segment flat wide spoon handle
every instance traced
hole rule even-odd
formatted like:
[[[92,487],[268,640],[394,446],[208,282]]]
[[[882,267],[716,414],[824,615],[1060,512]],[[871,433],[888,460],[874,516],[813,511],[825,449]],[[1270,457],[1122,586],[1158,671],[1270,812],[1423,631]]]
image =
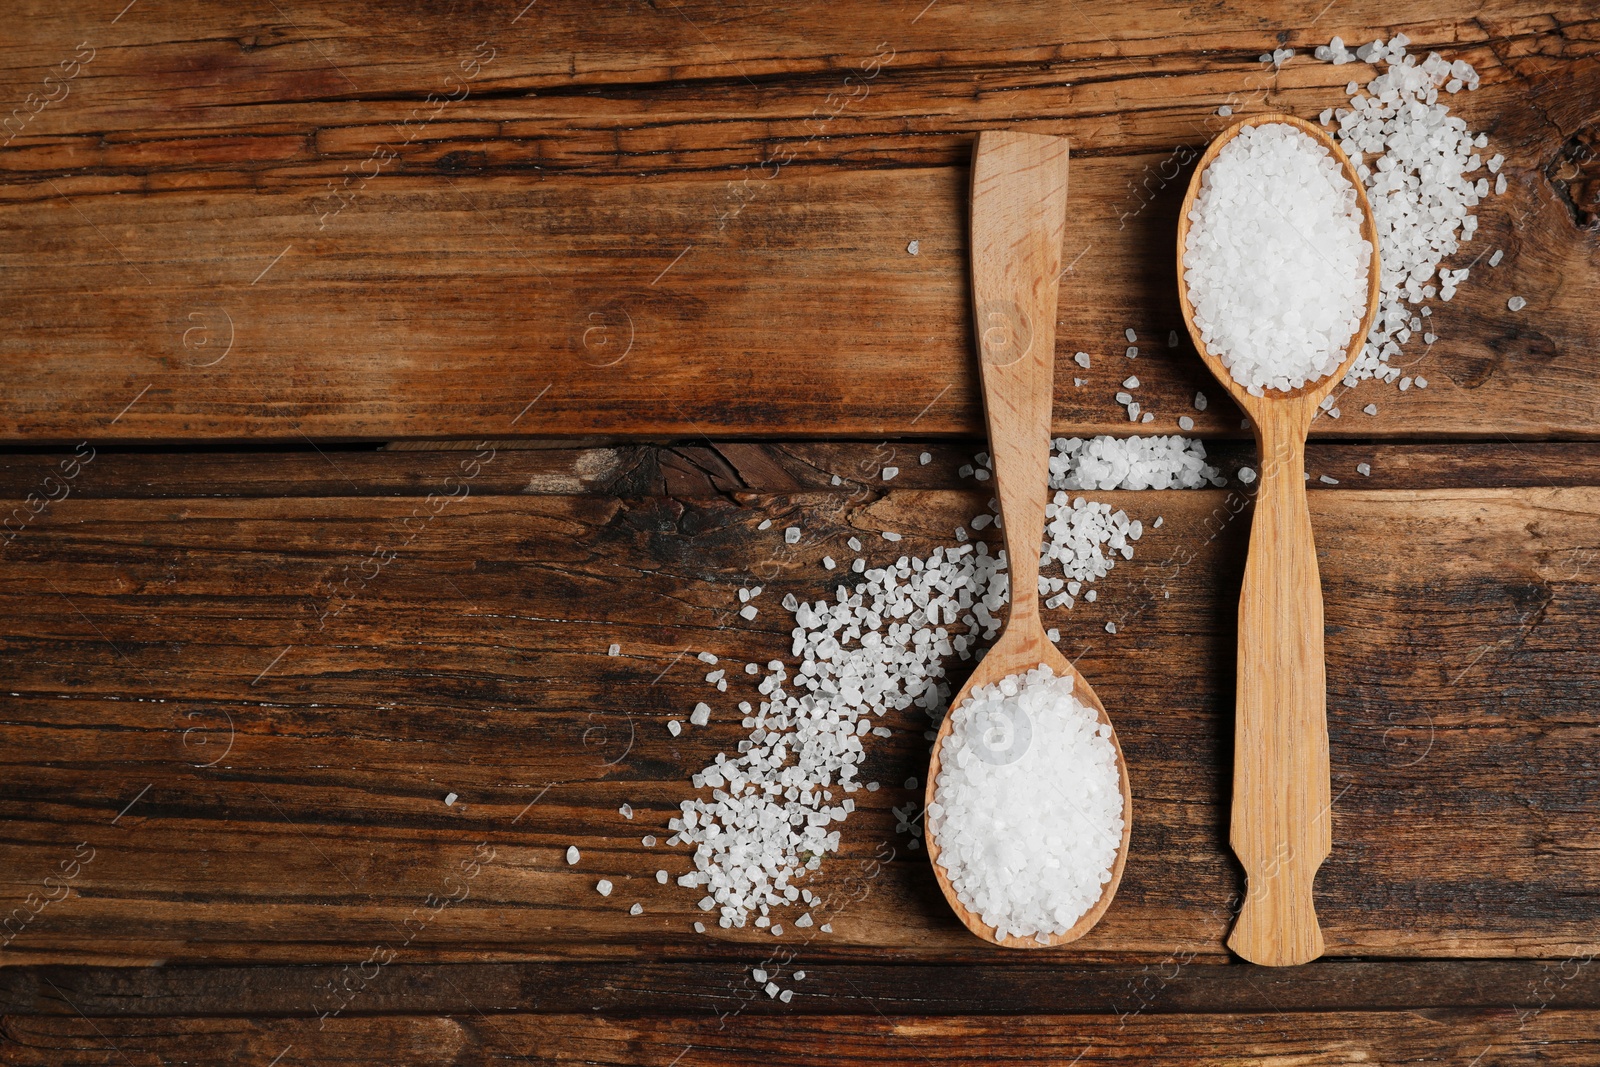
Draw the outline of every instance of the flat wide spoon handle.
[[[1038,556],[1044,525],[1048,478],[1049,432],[1053,393],[1055,323],[1066,213],[1068,145],[1064,138],[1011,131],[984,131],[978,137],[973,161],[970,232],[974,307],[987,429],[1007,548],[1012,601],[1007,627],[1024,632],[1038,615]]]
[[[1239,956],[1262,965],[1293,965],[1317,958],[1325,948],[1313,905],[1313,880],[1331,845],[1322,593],[1304,480],[1304,444],[1310,413],[1287,403],[1257,419],[1262,467],[1239,609],[1236,728],[1231,843],[1248,877],[1245,902],[1227,943]]]

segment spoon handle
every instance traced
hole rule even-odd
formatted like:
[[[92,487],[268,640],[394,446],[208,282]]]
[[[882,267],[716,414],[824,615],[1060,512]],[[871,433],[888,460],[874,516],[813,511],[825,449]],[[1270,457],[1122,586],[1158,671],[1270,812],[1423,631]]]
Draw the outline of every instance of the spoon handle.
[[[1038,557],[1044,526],[1047,496],[1050,419],[1052,411],[1055,326],[1066,211],[1068,144],[1064,138],[1011,131],[984,131],[977,139],[972,170],[970,233],[973,295],[987,431],[1006,543],[1012,603],[1007,628],[1027,633],[1029,617],[1038,622]]]
[[[1261,411],[1257,421],[1262,467],[1239,609],[1236,728],[1231,844],[1248,876],[1246,898],[1228,942],[1245,959],[1264,965],[1293,965],[1317,958],[1325,948],[1313,903],[1313,878],[1331,848],[1322,592],[1305,488],[1304,444],[1310,416],[1287,403],[1282,411]]]

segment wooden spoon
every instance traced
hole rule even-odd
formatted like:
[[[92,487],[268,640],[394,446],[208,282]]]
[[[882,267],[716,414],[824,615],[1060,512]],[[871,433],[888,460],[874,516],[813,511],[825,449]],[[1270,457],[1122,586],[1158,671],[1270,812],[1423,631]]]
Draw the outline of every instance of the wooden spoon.
[[[1361,351],[1378,307],[1380,279],[1375,223],[1361,181],[1341,149],[1318,126],[1290,115],[1266,114],[1242,119],[1217,136],[1199,162],[1182,205],[1177,238],[1179,299],[1186,324],[1201,358],[1252,422],[1262,462],[1248,557],[1241,590],[1238,621],[1237,692],[1231,844],[1247,874],[1246,898],[1227,943],[1238,955],[1261,965],[1294,965],[1317,958],[1325,947],[1315,914],[1312,889],[1316,871],[1331,849],[1330,795],[1322,595],[1305,488],[1304,443],[1321,401],[1339,384]],[[1195,325],[1182,266],[1192,211],[1206,167],[1242,128],[1270,123],[1289,124],[1317,140],[1339,163],[1357,194],[1364,236],[1373,246],[1365,314],[1340,367],[1324,378],[1288,392],[1267,389],[1264,397],[1251,396],[1204,343]]]
[[[1049,430],[1053,396],[1054,336],[1066,207],[1068,144],[1061,138],[1009,131],[985,131],[978,136],[972,170],[970,235],[973,293],[986,420],[1010,573],[1011,605],[1004,631],[951,703],[952,710],[965,701],[972,689],[1045,664],[1058,676],[1072,678],[1076,696],[1110,726],[1104,707],[1082,676],[1048,640],[1038,611],[1038,564],[1048,492]],[[1009,948],[1040,948],[1072,942],[1092,928],[1109,905],[1120,882],[1131,828],[1131,797],[1121,748],[1112,732],[1123,803],[1123,831],[1111,877],[1098,902],[1067,931],[1042,943],[1032,936],[995,938],[996,930],[962,905],[939,863],[939,848],[931,828],[925,826],[926,844],[938,883],[956,915],[977,936]],[[934,802],[940,765],[939,753],[954,718],[946,714],[935,742],[926,781],[925,804]]]

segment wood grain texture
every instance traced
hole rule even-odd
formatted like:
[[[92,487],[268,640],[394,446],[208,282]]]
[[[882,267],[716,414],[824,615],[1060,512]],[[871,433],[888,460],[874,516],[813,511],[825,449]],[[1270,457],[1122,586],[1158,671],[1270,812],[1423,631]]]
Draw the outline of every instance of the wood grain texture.
[[[1378,402],[1376,420],[1318,421],[1318,435],[1594,437],[1595,243],[1574,206],[1574,152],[1600,112],[1592,12],[1502,1],[1468,20],[1370,5],[1282,12],[1242,27],[1233,13],[1091,4],[1087,22],[1050,6],[1014,5],[971,22],[952,9],[816,17],[761,9],[645,11],[615,5],[537,7],[522,20],[480,7],[397,16],[385,4],[352,2],[299,12],[205,11],[138,5],[119,21],[84,4],[31,9],[0,55],[18,103],[83,41],[96,51],[62,99],[38,112],[0,153],[0,265],[10,397],[0,418],[2,440],[389,439],[497,434],[876,435],[978,433],[980,409],[963,284],[965,161],[974,131],[1001,124],[1073,138],[1084,187],[1108,191],[1078,205],[1057,357],[1084,349],[1098,358],[1079,389],[1064,365],[1052,418],[1060,431],[1125,429],[1115,393],[1124,326],[1139,331],[1145,406],[1169,432],[1206,380],[1189,347],[1163,344],[1181,320],[1163,278],[1185,162],[1219,126],[1218,104],[1310,114],[1342,102],[1344,81],[1367,71],[1297,60],[1272,73],[1254,60],[1264,48],[1396,28],[1478,65],[1486,87],[1451,101],[1507,155],[1511,192],[1484,205],[1480,232],[1457,266],[1500,246],[1508,259],[1492,272],[1480,263],[1456,300],[1436,308],[1440,344],[1412,352],[1428,390],[1356,389],[1346,410]],[[1237,429],[1237,414],[1220,404],[1195,419],[1207,434]],[[1504,310],[1513,292],[1531,300],[1520,317]],[[548,385],[539,407],[511,422]]]
[[[1331,850],[1323,598],[1305,485],[1305,444],[1322,402],[1336,390],[1361,353],[1379,307],[1381,269],[1377,228],[1358,174],[1336,142],[1323,128],[1290,115],[1270,113],[1238,120],[1214,139],[1197,163],[1180,208],[1175,259],[1179,303],[1191,341],[1212,375],[1252,422],[1258,448],[1260,479],[1239,602],[1235,742],[1230,841],[1247,875],[1246,897],[1229,940],[1230,948],[1252,962],[1270,965],[1299,965],[1320,956],[1325,948],[1312,899],[1316,872]],[[1339,364],[1330,374],[1291,390],[1252,395],[1205,342],[1189,298],[1185,260],[1193,214],[1206,170],[1242,130],[1265,125],[1289,126],[1319,144],[1337,164],[1355,197],[1360,232],[1369,247],[1365,303]]]
[[[610,1016],[728,1014],[870,1015],[877,1011],[896,1016],[1254,1014],[1261,1013],[1423,1011],[1453,1008],[1508,1010],[1524,1015],[1547,1010],[1600,1009],[1600,969],[1582,954],[1558,961],[1322,961],[1289,971],[1243,964],[1203,964],[1180,955],[1143,965],[1096,965],[997,953],[969,962],[771,961],[731,952],[726,958],[658,962],[646,960],[476,964],[389,964],[339,1016],[600,1013]],[[352,978],[344,965],[210,964],[179,967],[91,967],[45,966],[0,968],[0,1001],[9,1015],[190,1017],[237,1015],[315,1020],[313,993]],[[749,972],[762,962],[782,986],[797,991],[790,1003],[770,998]]]
[[[882,1014],[787,1018],[750,1014],[724,1019],[709,1013],[684,1017],[605,1018],[590,1015],[408,1016],[332,1020],[319,1030],[315,1022],[226,1017],[172,1021],[143,1019],[93,1020],[62,1016],[10,1018],[0,1050],[15,1067],[74,1067],[107,1062],[226,1062],[252,1067],[280,1064],[449,1063],[467,1067],[515,1062],[567,1062],[687,1067],[772,1061],[809,1067],[864,1062],[911,1065],[998,1062],[1029,1064],[1164,1064],[1224,1067],[1260,1062],[1263,1057],[1312,1067],[1357,1062],[1426,1062],[1520,1064],[1586,1065],[1595,1062],[1598,1012],[1549,1010],[1521,1020],[1511,1011],[1442,1011],[1423,1015],[1411,1012],[1160,1016],[1064,1016],[936,1018]]]
[[[791,948],[825,958],[979,959],[986,950],[948,916],[915,838],[894,828],[915,795],[898,785],[926,767],[925,722],[891,716],[863,771],[887,787],[868,796],[812,887],[839,901],[832,937],[802,945],[748,932],[696,937],[692,896],[650,875],[685,870],[683,853],[641,845],[686,794],[688,775],[743,737],[730,702],[706,686],[693,652],[710,649],[735,668],[781,655],[788,642],[782,595],[825,596],[834,584],[819,557],[851,558],[844,540],[897,529],[907,538],[892,551],[926,553],[983,504],[983,492],[925,489],[628,497],[484,491],[429,512],[446,476],[372,478],[352,467],[349,494],[254,498],[248,463],[217,464],[207,495],[158,495],[127,456],[127,482],[55,503],[8,546],[0,593],[6,625],[0,861],[11,911],[84,842],[95,857],[0,953],[6,961],[364,961],[378,944],[420,960],[699,958]],[[1586,890],[1595,878],[1594,619],[1599,604],[1600,500],[1594,488],[1377,492],[1341,489],[1310,494],[1327,588],[1329,654],[1351,666],[1329,688],[1334,851],[1318,877],[1321,920],[1333,955],[1569,957],[1600,938]],[[1063,960],[1219,959],[1240,882],[1225,845],[1233,632],[1226,613],[1239,577],[1248,494],[1209,491],[1106,494],[1149,529],[1137,553],[1102,581],[1100,602],[1045,615],[1116,717],[1141,817],[1116,903]],[[495,852],[458,901],[421,925],[433,898],[455,893],[480,841]],[[672,739],[663,726],[702,698],[714,704],[713,726]],[[766,585],[754,623],[738,620],[735,589],[754,580]],[[592,891],[601,876],[619,885],[609,900]],[[569,868],[561,853],[575,842],[586,858]],[[792,523],[806,532],[792,549],[780,535]]]

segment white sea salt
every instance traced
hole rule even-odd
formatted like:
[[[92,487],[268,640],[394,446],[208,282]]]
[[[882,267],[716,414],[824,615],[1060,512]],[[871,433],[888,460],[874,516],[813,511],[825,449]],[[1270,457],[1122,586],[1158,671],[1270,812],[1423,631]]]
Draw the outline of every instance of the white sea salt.
[[[574,865],[579,862],[580,856],[579,849],[575,846],[570,846],[566,851],[566,862],[570,865]]]
[[[785,542],[789,544],[795,544],[799,542],[801,535],[801,531],[799,527],[788,527],[785,531]]]
[[[1130,343],[1136,342],[1137,338],[1136,331],[1131,327],[1127,327],[1124,331],[1125,338]]]
[[[1518,312],[1522,310],[1526,307],[1526,300],[1520,296],[1514,296],[1508,300],[1507,305],[1508,309],[1513,312]]]
[[[634,903],[629,910],[629,914],[635,916],[642,914],[644,910],[642,904],[638,903]]]
[[[1179,428],[1187,432],[1193,430],[1194,424],[1192,417],[1185,415],[1179,417],[1178,422]]]
[[[1357,473],[1365,477],[1370,476],[1371,468],[1369,464],[1364,462],[1356,465],[1356,469]]]
[[[1183,266],[1194,322],[1208,348],[1254,396],[1266,389],[1291,390],[1326,376],[1340,365],[1364,312],[1372,247],[1361,234],[1361,216],[1355,190],[1332,155],[1309,135],[1283,122],[1247,127],[1225,145],[1202,175],[1200,192],[1191,210]]]
[[[839,846],[839,826],[855,807],[848,794],[879,785],[857,779],[867,736],[888,736],[891,731],[873,721],[891,710],[922,709],[936,721],[948,701],[947,664],[974,658],[997,633],[1010,592],[1004,555],[979,542],[970,542],[870,568],[858,557],[851,569],[862,576],[855,587],[840,586],[825,600],[784,602],[795,618],[790,651],[798,666],[772,659],[758,685],[759,704],[741,704],[748,736],[735,754],[721,753],[691,779],[699,795],[682,802],[669,824],[673,839],[694,845],[693,869],[676,881],[701,893],[700,907],[717,913],[719,928],[745,927],[755,912],[794,903],[795,884]],[[1096,600],[1096,590],[1083,587],[1106,575],[1118,560],[1131,559],[1144,527],[1121,510],[1070,494],[1081,489],[1196,488],[1223,483],[1200,442],[1179,436],[1053,440],[1040,573],[1052,595]],[[993,525],[993,512],[973,517],[974,530]],[[852,550],[864,549],[858,538],[851,537]]]
[[[600,879],[595,886],[600,895],[607,897],[611,894],[613,887],[612,882],[606,879]]]
[[[634,814],[633,810],[629,804],[625,803],[618,808],[620,814],[626,819],[631,820]]]
[[[1480,78],[1470,64],[1431,53],[1421,63],[1405,52],[1410,40],[1402,34],[1361,47],[1356,54],[1384,68],[1365,86],[1353,81],[1345,87],[1351,107],[1335,109],[1336,136],[1358,171],[1371,203],[1378,231],[1381,266],[1379,311],[1359,356],[1343,380],[1348,387],[1373,376],[1392,383],[1402,375],[1391,363],[1408,339],[1405,332],[1413,316],[1406,307],[1437,295],[1447,300],[1465,274],[1438,272],[1439,264],[1473,236],[1479,222],[1472,211],[1489,191],[1487,179],[1470,180],[1467,176],[1478,167],[1478,150],[1488,145],[1485,134],[1473,135],[1438,97],[1441,86],[1448,92],[1477,89]],[[1337,64],[1339,49],[1329,47],[1329,59]],[[1499,169],[1499,155],[1491,158],[1491,174]],[[1441,285],[1430,284],[1437,272]]]
[[[895,466],[885,466],[881,472],[882,480],[886,482],[891,480],[897,476],[900,472],[899,468]]]
[[[620,656],[621,646],[617,643],[613,643],[608,646],[607,655],[613,657]]]
[[[680,721],[675,719],[667,721],[667,729],[672,736],[676,737],[681,734],[682,728]]]
[[[1091,360],[1089,354],[1085,352],[1080,351],[1075,353],[1074,360],[1078,366],[1087,369],[1091,367]]]
[[[1122,795],[1109,727],[1075,696],[1071,677],[1057,677],[1043,665],[994,685],[976,687],[962,705],[952,711],[951,729],[942,745],[934,803],[927,808],[927,826],[940,850],[938,862],[960,900],[1002,936],[1048,936],[1065,932],[1099,900],[1120,846],[1123,828]]]
[[[1247,467],[1241,467],[1237,475],[1240,482],[1247,485],[1254,483],[1257,477],[1257,473],[1253,468]]]

